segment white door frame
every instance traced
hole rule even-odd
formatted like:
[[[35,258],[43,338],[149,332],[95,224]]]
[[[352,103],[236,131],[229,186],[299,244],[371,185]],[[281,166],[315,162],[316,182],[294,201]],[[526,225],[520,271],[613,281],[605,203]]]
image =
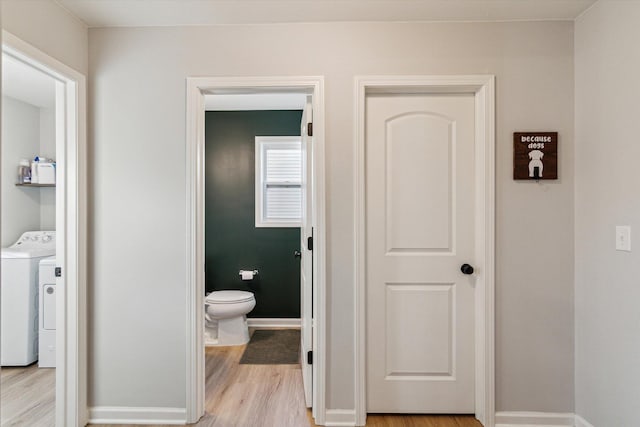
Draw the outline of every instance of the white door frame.
[[[187,317],[186,364],[186,423],[196,422],[204,413],[205,382],[204,331],[204,201],[205,95],[220,93],[228,94],[290,92],[304,92],[312,95],[314,116],[313,137],[313,165],[314,181],[316,185],[313,203],[315,225],[314,230],[313,272],[314,282],[314,376],[313,386],[314,390],[313,415],[317,424],[323,424],[325,416],[325,352],[326,346],[325,225],[324,104],[324,77],[187,77],[186,167],[187,179],[187,239],[186,243],[187,271],[186,281],[187,285],[186,313]]]
[[[355,257],[356,261],[355,278],[355,334],[356,340],[355,365],[355,393],[356,425],[364,425],[366,421],[366,275],[365,146],[365,97],[371,93],[464,93],[473,94],[475,98],[475,207],[475,226],[477,239],[475,245],[475,264],[477,275],[475,303],[475,416],[486,427],[494,427],[495,407],[495,353],[494,349],[495,335],[495,311],[494,306],[495,284],[495,83],[495,77],[491,75],[467,75],[463,76],[360,76],[355,78],[356,98],[356,162]]]
[[[56,113],[56,160],[58,165],[56,191],[56,229],[58,242],[55,265],[62,268],[64,286],[57,287],[56,380],[56,427],[85,426],[88,420],[87,401],[87,330],[86,291],[87,275],[86,238],[87,234],[86,177],[86,80],[85,76],[8,32],[2,30],[2,53],[11,57],[54,78],[56,82],[56,109],[61,108],[65,115],[61,118]]]

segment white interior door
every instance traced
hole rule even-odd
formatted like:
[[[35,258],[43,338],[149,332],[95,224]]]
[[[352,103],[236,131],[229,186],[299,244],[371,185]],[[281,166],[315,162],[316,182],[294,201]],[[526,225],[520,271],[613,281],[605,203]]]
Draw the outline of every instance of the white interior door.
[[[461,273],[461,264],[473,264],[474,241],[474,96],[459,94],[371,94],[366,97],[366,300],[367,413],[474,413],[474,277]]]
[[[312,407],[312,380],[313,376],[312,367],[308,359],[308,355],[312,350],[313,345],[312,334],[312,322],[313,318],[312,307],[313,284],[312,269],[312,252],[308,246],[308,239],[313,236],[312,199],[311,195],[312,181],[312,150],[311,146],[312,138],[308,133],[308,124],[312,122],[312,110],[311,97],[308,97],[303,113],[301,122],[302,160],[302,223],[300,235],[301,239],[301,352],[302,359],[301,363],[306,406]]]

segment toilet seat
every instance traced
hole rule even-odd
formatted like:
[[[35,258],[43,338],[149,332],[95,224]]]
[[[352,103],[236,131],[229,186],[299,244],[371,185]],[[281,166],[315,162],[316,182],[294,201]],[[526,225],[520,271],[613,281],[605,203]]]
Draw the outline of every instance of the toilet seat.
[[[227,290],[221,291],[215,291],[206,296],[205,301],[206,303],[223,304],[232,304],[245,302],[250,301],[254,299],[254,294],[250,292],[245,291]]]

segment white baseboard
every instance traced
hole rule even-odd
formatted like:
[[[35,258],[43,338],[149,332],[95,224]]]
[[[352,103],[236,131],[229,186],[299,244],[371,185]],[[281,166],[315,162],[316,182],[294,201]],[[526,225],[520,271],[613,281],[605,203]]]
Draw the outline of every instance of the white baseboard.
[[[326,412],[324,425],[334,427],[350,427],[356,425],[356,417],[355,410],[347,410],[331,409],[327,409]]]
[[[184,425],[186,422],[186,408],[144,407],[110,407],[103,406],[89,408],[89,424],[163,424]]]
[[[301,320],[298,318],[247,318],[248,327],[256,329],[281,328],[301,328]]]
[[[594,426],[579,415],[576,414],[575,417],[575,427],[594,427]]]
[[[535,412],[497,412],[495,418],[495,427],[554,427],[574,427],[575,417],[573,413],[557,413]]]

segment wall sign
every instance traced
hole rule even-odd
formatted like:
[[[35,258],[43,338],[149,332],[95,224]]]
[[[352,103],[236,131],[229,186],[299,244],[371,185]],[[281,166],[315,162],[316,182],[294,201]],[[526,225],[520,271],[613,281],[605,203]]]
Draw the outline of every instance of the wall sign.
[[[558,132],[514,132],[514,180],[542,180],[557,179],[557,167],[558,161],[557,146]]]

